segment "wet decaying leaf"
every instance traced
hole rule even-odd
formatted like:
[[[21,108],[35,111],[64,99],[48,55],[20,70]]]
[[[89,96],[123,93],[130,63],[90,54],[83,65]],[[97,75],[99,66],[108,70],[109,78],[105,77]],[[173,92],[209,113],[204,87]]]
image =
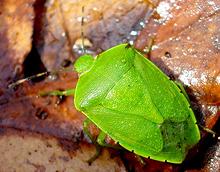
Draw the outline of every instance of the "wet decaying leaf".
[[[1,156],[5,158],[0,158],[1,171],[38,171],[42,172],[47,171],[102,171],[103,168],[105,171],[110,172],[120,171],[124,172],[126,171],[122,163],[118,157],[112,158],[108,151],[104,150],[101,156],[91,165],[90,165],[85,161],[95,153],[95,149],[90,145],[83,143],[80,144],[76,150],[66,151],[62,144],[58,140],[53,137],[23,131],[19,131],[12,129],[1,129],[0,140],[1,149],[0,150]],[[65,145],[72,143],[67,141],[66,141]]]
[[[220,137],[217,138],[210,143],[209,143],[207,151],[204,152],[205,156],[205,160],[204,158],[203,162],[205,164],[202,170],[206,172],[212,172],[219,171],[220,167]],[[215,130],[220,131],[220,125],[217,125],[213,128],[215,128]]]
[[[154,37],[154,43],[153,50],[150,57],[152,61],[156,63],[167,75],[183,83],[191,97],[192,103],[199,107],[200,111],[204,111],[202,120],[204,120],[207,126],[212,127],[207,118],[216,117],[217,112],[219,111],[220,95],[220,84],[219,80],[220,76],[220,60],[219,37],[220,33],[219,16],[220,5],[219,1],[206,1],[196,0],[189,3],[185,0],[176,2],[166,1],[161,1],[156,9],[157,14],[159,14],[160,18],[156,18],[152,17],[148,24],[141,32],[134,45],[139,49],[143,50],[148,44],[150,38]]]
[[[38,40],[36,43],[41,54],[41,58],[48,70],[59,68],[63,61],[68,59],[69,60],[74,61],[80,51],[80,46],[77,41],[81,36],[82,29],[81,24],[82,17],[84,17],[84,23],[83,27],[85,39],[87,39],[90,44],[88,45],[93,54],[96,54],[113,46],[125,41],[131,40],[132,34],[130,34],[136,27],[141,27],[139,24],[139,20],[144,19],[145,16],[148,16],[148,4],[143,1],[135,0],[131,1],[117,0],[106,1],[88,0],[77,1],[63,0],[64,1],[56,0],[49,0],[46,4],[47,7],[44,21],[44,25],[42,29],[43,40]],[[84,10],[82,11],[83,6]]]
[[[141,31],[134,45],[139,49],[144,50],[148,44],[150,38],[154,37],[154,44],[153,49],[150,55],[150,59],[155,63],[169,76],[183,83],[190,97],[192,105],[200,124],[212,128],[218,121],[220,113],[219,107],[220,99],[220,84],[219,80],[220,76],[220,65],[219,34],[220,36],[219,27],[220,27],[219,23],[220,5],[219,1],[205,1],[197,0],[190,2],[184,0],[182,1],[163,1],[159,3],[152,18],[149,21],[146,27]],[[211,142],[212,139],[203,139],[198,147],[198,150],[204,151],[204,145],[207,146],[204,142]],[[192,166],[201,168],[204,164],[200,161],[200,166],[196,160],[192,161]],[[201,161],[202,154],[198,154],[197,158]]]
[[[3,89],[9,83],[19,78],[17,78],[22,72],[22,64],[26,56],[29,52],[31,48],[31,44],[32,40],[31,38],[33,30],[33,21],[34,15],[32,5],[35,0],[20,0],[22,1],[8,0],[9,1],[2,0],[0,3],[0,61],[1,66],[0,79],[0,88]]]
[[[214,146],[210,148],[208,153],[207,153],[208,155],[208,159],[207,157],[205,164],[206,162],[206,166],[202,169],[205,171],[209,171],[212,172],[219,171],[220,167],[220,146],[219,139],[218,141]]]
[[[215,126],[214,131],[219,132],[218,122],[219,117],[220,89],[220,62],[219,37],[220,33],[219,18],[220,3],[216,1],[211,1],[194,0],[189,3],[185,0],[177,1],[166,0],[157,2],[154,12],[146,0],[125,1],[119,0],[106,1],[86,0],[81,1],[61,0],[35,0],[10,1],[2,0],[0,4],[0,101],[0,149],[1,155],[0,164],[5,164],[0,171],[52,171],[84,171],[194,171],[203,169],[205,171],[219,171],[219,141],[215,138],[205,134],[200,144],[192,150],[184,163],[180,165],[176,165],[145,159],[145,164],[141,164],[139,158],[128,152],[105,149],[100,157],[91,166],[85,161],[95,153],[95,149],[83,132],[82,125],[85,116],[74,109],[72,97],[39,97],[39,93],[54,90],[64,90],[68,88],[74,88],[78,77],[75,72],[60,72],[40,82],[27,82],[14,89],[5,89],[8,84],[17,78],[30,75],[41,71],[68,66],[82,53],[80,41],[82,34],[81,20],[84,15],[84,22],[83,29],[88,52],[94,55],[112,46],[125,41],[132,43],[134,41],[136,47],[144,52],[153,35],[154,44],[150,57],[170,78],[178,80],[183,83],[192,103],[193,108],[200,123],[210,128]],[[93,127],[92,132],[97,136],[98,130]],[[84,5],[84,13],[81,12]],[[18,64],[18,73],[16,68]]]

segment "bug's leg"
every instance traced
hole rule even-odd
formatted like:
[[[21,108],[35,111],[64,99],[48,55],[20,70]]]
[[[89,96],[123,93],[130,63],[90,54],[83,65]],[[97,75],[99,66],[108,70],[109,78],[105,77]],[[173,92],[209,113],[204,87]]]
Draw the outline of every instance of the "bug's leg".
[[[117,145],[115,145],[109,144],[105,142],[105,137],[106,139],[107,134],[105,134],[105,133],[101,131],[97,139],[97,143],[102,146],[105,147],[107,147],[117,149],[121,149],[121,147]]]
[[[105,140],[106,136],[106,134],[105,133],[101,131],[99,134],[99,135],[97,139],[97,143],[102,146],[105,147],[107,147],[106,144]]]
[[[92,157],[87,160],[88,164],[90,165],[100,156],[101,152],[101,147],[97,145],[95,145],[96,147],[96,152]]]
[[[75,92],[75,89],[70,89],[62,91],[56,90],[48,92],[44,92],[40,93],[40,96],[73,96]]]
[[[201,129],[210,134],[212,134],[213,138],[216,137],[220,136],[219,135],[219,133],[217,133],[210,129],[200,124],[197,124]]]
[[[187,93],[186,92],[183,86],[180,82],[176,81],[174,81],[174,82],[179,88],[190,104],[190,100]]]
[[[97,143],[102,146],[105,147],[107,147],[115,149],[122,149],[122,147],[116,145],[112,145],[105,142],[105,137],[106,139],[107,134],[105,134],[105,133],[101,131],[97,139]],[[139,164],[146,165],[145,160],[144,162],[144,158],[140,157],[142,156],[136,155],[135,156],[138,162],[139,162],[141,163]]]
[[[83,122],[83,131],[89,138],[92,142],[93,143],[95,144],[96,142],[96,140],[92,135],[89,130],[89,128],[88,128],[91,123],[92,123],[90,119],[88,118],[86,118]]]
[[[84,132],[89,138],[95,146],[96,148],[96,153],[88,160],[87,161],[90,165],[97,159],[101,152],[101,147],[97,144],[96,140],[89,131],[88,126],[89,128],[89,126],[92,122],[87,118],[88,119],[84,120],[83,125],[83,130]]]

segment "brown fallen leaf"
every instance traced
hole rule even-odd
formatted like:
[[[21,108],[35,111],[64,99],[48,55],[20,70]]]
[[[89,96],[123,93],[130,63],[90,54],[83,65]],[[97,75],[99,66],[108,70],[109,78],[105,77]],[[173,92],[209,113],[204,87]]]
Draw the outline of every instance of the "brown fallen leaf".
[[[120,159],[116,157],[112,158],[108,151],[104,150],[100,156],[95,162],[90,165],[86,162],[95,152],[94,147],[85,143],[80,144],[77,149],[73,146],[69,146],[69,151],[66,151],[65,149],[56,138],[46,135],[42,135],[35,133],[22,131],[11,129],[1,129],[0,140],[0,147],[1,145],[0,154],[1,152],[0,165],[1,163],[0,171],[5,171],[9,172],[18,171],[16,172],[37,171],[43,172],[50,171],[63,171],[68,172],[77,171],[75,172],[81,171],[88,172],[93,171],[102,172],[104,168],[105,172],[125,172],[126,170],[123,164]],[[71,143],[71,141],[66,141],[66,145]]]
[[[152,18],[138,38],[135,45],[140,49],[144,49],[148,42],[148,36],[152,35],[156,35],[154,48],[151,55],[151,59],[169,75],[174,76],[185,84],[189,86],[187,90],[191,95],[191,100],[194,105],[194,110],[203,111],[203,119],[207,126],[211,127],[216,124],[218,117],[215,113],[219,111],[219,85],[215,84],[217,80],[218,67],[219,63],[218,59],[218,50],[212,44],[211,36],[215,33],[218,35],[218,31],[213,24],[218,28],[218,4],[208,4],[201,1],[193,1],[189,4],[184,1],[160,1],[157,11],[162,17],[156,19]],[[99,20],[100,13],[90,14],[89,11],[96,11],[91,4],[96,1],[80,1],[77,8],[68,1],[47,1],[46,9],[41,11],[42,21],[47,18],[46,25],[40,25],[38,29],[43,33],[37,37],[36,29],[34,36],[34,45],[37,45],[38,49],[45,64],[48,69],[60,66],[63,60],[69,59],[72,60],[78,55],[74,54],[71,58],[72,50],[70,46],[81,36],[79,23],[78,19],[82,17],[81,10],[81,6],[85,5],[85,16],[90,15],[93,17],[85,23],[84,29],[86,37],[90,40],[93,46],[88,48],[95,54],[100,51],[98,48],[102,50],[119,43],[130,34],[134,26],[139,25],[139,20],[150,15],[145,12],[149,12],[146,4],[142,5],[144,1],[134,1],[129,3],[125,3],[121,1],[113,1],[109,4],[97,2],[99,9],[105,17],[101,20]],[[74,88],[78,76],[74,73],[64,74],[62,72],[56,81],[47,80],[33,85],[27,83],[20,85],[16,91],[9,90],[0,92],[0,126],[6,128],[15,128],[17,134],[12,135],[14,142],[20,139],[18,130],[29,132],[33,132],[31,138],[24,136],[24,140],[18,148],[21,155],[24,149],[32,150],[29,145],[22,146],[26,141],[32,145],[31,141],[37,138],[34,133],[41,133],[40,141],[43,141],[47,135],[53,139],[57,138],[62,140],[66,140],[65,145],[72,143],[73,150],[66,150],[62,153],[71,153],[82,150],[86,152],[86,156],[91,155],[90,151],[80,147],[82,143],[88,141],[82,132],[82,122],[85,117],[73,108],[73,99],[69,97],[57,104],[60,100],[55,97],[36,97],[40,91],[46,91],[58,89]],[[185,163],[179,166],[175,166],[167,163],[156,162],[151,160],[146,160],[146,166],[141,165],[135,158],[133,154],[126,153],[118,157],[116,161],[120,162],[118,169],[123,171],[125,167],[121,164],[122,160],[128,169],[139,171],[179,171],[192,168]],[[31,161],[27,161],[28,166],[44,170],[46,168],[44,163],[38,163],[38,159]],[[100,171],[108,160],[108,155],[98,167]],[[192,71],[196,69],[185,81],[185,71]],[[202,74],[207,74],[207,82],[201,82]],[[73,14],[77,14],[74,19],[73,24],[69,24]],[[123,7],[117,15],[118,5]],[[84,164],[82,169],[89,169],[88,165]],[[61,160],[57,163],[65,166],[65,163]],[[10,140],[4,138],[4,144]],[[211,49],[211,52],[206,52],[206,48]],[[164,10],[162,7],[166,7],[164,13],[159,13]],[[105,4],[107,8],[100,8]],[[45,2],[42,0],[39,7]],[[192,41],[188,40],[187,36],[189,36]],[[188,48],[193,48],[192,53]],[[116,163],[114,158],[111,162]],[[82,155],[77,154],[75,158]],[[194,45],[194,38],[197,43]],[[188,55],[183,55],[185,51]],[[33,147],[39,145],[35,143]],[[55,149],[60,149],[60,147],[55,147]],[[24,155],[22,159],[27,159]],[[11,156],[6,153],[5,156]],[[200,18],[202,22],[198,22]],[[10,70],[8,75],[11,75]]]
[[[183,83],[190,97],[195,110],[202,112],[203,118],[200,123],[206,123],[207,126],[211,128],[214,124],[206,122],[211,121],[207,118],[212,118],[219,112],[220,94],[220,84],[219,80],[220,76],[220,65],[219,32],[220,28],[219,15],[220,5],[219,1],[208,1],[196,0],[189,2],[184,0],[182,1],[161,1],[155,11],[160,15],[159,19],[152,18],[147,24],[138,37],[134,45],[139,49],[144,50],[152,36],[154,36],[154,45],[150,57],[151,60],[155,63],[169,76]],[[216,122],[219,116],[217,115]]]
[[[65,0],[62,1],[58,0],[47,1],[46,6],[47,7],[41,33],[42,39],[36,41],[36,44],[40,52],[42,60],[48,70],[53,70],[60,67],[63,61],[68,60],[74,61],[80,51],[80,45],[75,44],[81,36],[82,29],[81,22],[83,16],[84,18],[83,30],[85,38],[92,44],[88,47],[91,53],[96,54],[122,42],[134,39],[136,35],[132,36],[130,33],[138,27],[140,28],[139,21],[145,17],[149,16],[148,12],[149,10],[148,3],[138,0],[128,1],[130,0],[113,0],[109,1],[101,0],[102,1],[92,0],[73,1]],[[84,11],[82,13],[82,7],[84,7]]]
[[[23,69],[22,65],[26,55],[28,54],[31,48],[32,39],[31,38],[33,30],[33,23],[34,15],[32,5],[35,0],[22,0],[18,1],[14,0],[0,0],[0,39],[1,37],[0,44],[0,70],[1,68],[0,77],[0,89],[2,89],[8,85],[11,82],[18,78],[18,76],[22,73]]]
[[[135,43],[136,48],[143,50],[148,46],[150,39],[154,38],[154,44],[149,58],[155,63],[169,76],[173,79],[180,81],[184,86],[190,97],[191,103],[196,114],[198,120],[200,124],[209,128],[213,128],[214,125],[219,125],[220,107],[220,84],[219,80],[220,76],[220,71],[219,30],[220,24],[219,26],[220,5],[219,1],[210,1],[194,0],[189,2],[184,0],[180,1],[174,1],[164,0],[159,3],[152,18],[148,22],[146,26],[139,35]],[[191,159],[191,168],[202,168],[204,164],[201,157]],[[208,144],[202,144],[205,142],[211,142],[205,138],[201,141],[201,145],[194,151],[204,151],[207,147]],[[189,166],[190,162],[186,162],[184,166]],[[205,154],[202,154],[203,158],[205,158]]]

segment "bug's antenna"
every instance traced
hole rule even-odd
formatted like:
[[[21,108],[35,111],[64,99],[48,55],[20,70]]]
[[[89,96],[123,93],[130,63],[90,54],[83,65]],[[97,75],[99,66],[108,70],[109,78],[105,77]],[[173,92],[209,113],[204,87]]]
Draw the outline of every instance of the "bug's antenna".
[[[16,87],[16,86],[21,84],[22,83],[26,82],[27,81],[34,80],[32,79],[38,78],[43,76],[47,76],[52,72],[45,71],[47,72],[43,72],[29,77],[22,79],[19,80],[8,85],[8,88],[12,88]]]
[[[84,27],[83,29],[84,23],[84,6],[82,6],[82,11],[81,24],[81,36],[82,40],[81,38],[82,42],[82,53],[85,54],[85,48],[84,35]]]
[[[60,70],[54,71],[47,71],[40,73],[27,77],[26,78],[17,80],[17,81],[10,84],[8,86],[9,89],[13,88],[25,82],[33,80],[33,79],[45,76],[53,75],[58,73],[59,72],[71,72],[73,71],[71,67],[71,69],[69,68],[61,68]]]

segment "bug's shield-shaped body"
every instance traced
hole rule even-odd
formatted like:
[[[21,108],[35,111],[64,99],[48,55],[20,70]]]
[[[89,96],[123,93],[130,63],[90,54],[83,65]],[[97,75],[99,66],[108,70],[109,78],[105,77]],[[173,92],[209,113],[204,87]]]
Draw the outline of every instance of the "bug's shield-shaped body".
[[[75,96],[75,105],[78,110],[82,112],[103,131],[125,148],[143,157],[149,157],[155,160],[172,162],[173,163],[181,163],[184,159],[188,150],[200,140],[200,135],[194,114],[190,107],[189,103],[174,82],[170,81],[168,77],[164,74],[151,62],[140,53],[132,47],[126,44],[122,44],[108,50],[97,56],[89,70],[81,74],[76,87]]]

